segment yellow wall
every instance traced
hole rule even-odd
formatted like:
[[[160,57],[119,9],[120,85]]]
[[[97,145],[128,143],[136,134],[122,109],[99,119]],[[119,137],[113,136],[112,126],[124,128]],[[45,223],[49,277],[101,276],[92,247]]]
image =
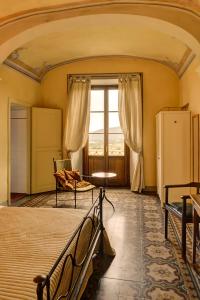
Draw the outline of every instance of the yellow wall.
[[[200,113],[200,58],[196,58],[180,80],[180,104],[182,105],[188,103],[189,103],[189,108],[192,112],[193,114]]]
[[[17,72],[2,64],[0,67],[0,146],[0,178],[1,176],[0,185],[0,203],[1,203],[7,200],[8,184],[8,177],[10,165],[9,158],[9,150],[8,146],[9,138],[9,124],[8,120],[9,112],[9,102],[15,102],[27,106],[39,105],[39,102],[41,98],[40,89],[40,84]]]
[[[191,110],[192,114],[200,114],[200,58],[196,58],[192,63],[188,69],[184,74],[180,81],[180,105],[185,105],[183,104],[189,103],[189,110]],[[191,181],[194,180],[193,177],[193,149],[191,152]],[[191,148],[193,144],[192,142],[191,146]]]
[[[155,115],[162,107],[171,106],[177,106],[179,103],[179,80],[175,73],[167,67],[161,64],[148,60],[124,58],[98,58],[64,65],[48,72],[42,82],[41,89],[43,100],[43,105],[47,107],[64,109],[67,102],[67,74],[82,73],[102,73],[139,72],[143,73],[143,91],[144,127],[144,152],[145,174],[145,182],[146,186],[156,186],[156,155],[155,126]]]

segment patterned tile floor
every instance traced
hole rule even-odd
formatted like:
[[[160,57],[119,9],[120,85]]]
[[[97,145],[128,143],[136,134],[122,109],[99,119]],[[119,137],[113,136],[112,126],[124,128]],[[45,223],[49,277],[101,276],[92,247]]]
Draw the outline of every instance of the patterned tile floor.
[[[194,285],[187,267],[180,257],[180,251],[174,233],[170,229],[170,236],[171,242],[165,240],[163,233],[163,215],[158,198],[155,196],[142,195],[133,193],[128,190],[113,190],[111,189],[106,192],[109,199],[111,199],[115,207],[115,213],[113,213],[112,207],[105,202],[104,219],[105,226],[112,245],[116,252],[116,256],[110,264],[108,268],[102,275],[97,284],[93,285],[92,278],[83,299],[86,300],[137,300],[142,299],[165,300],[200,299]],[[55,205],[55,194],[47,194],[28,201],[23,205],[51,207]],[[72,198],[72,194],[65,193],[60,195],[59,207],[73,207],[73,200],[64,200]],[[78,208],[87,209],[91,203],[89,194],[84,193],[78,201]],[[98,195],[98,190],[94,193]]]

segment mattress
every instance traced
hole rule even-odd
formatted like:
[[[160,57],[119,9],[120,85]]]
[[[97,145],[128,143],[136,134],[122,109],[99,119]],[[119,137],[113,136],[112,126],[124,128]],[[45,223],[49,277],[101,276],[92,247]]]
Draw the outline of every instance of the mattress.
[[[32,279],[38,275],[47,274],[62,251],[64,247],[81,221],[86,212],[82,210],[51,208],[33,208],[1,207],[0,210],[0,300],[12,300],[16,299],[25,300],[36,299],[36,285]],[[87,221],[84,226],[78,245],[77,257],[79,263],[84,256],[89,242],[90,235],[92,228],[91,222]],[[69,260],[66,265],[67,272],[64,274],[64,278],[56,295],[59,296],[64,290],[69,283],[69,277],[71,265]],[[61,271],[63,260],[56,269],[52,277],[51,284],[51,295],[55,294],[55,290]],[[72,253],[76,250],[73,242],[68,252]],[[93,269],[90,268],[87,275],[89,277]],[[46,297],[46,293],[44,293],[44,300]]]

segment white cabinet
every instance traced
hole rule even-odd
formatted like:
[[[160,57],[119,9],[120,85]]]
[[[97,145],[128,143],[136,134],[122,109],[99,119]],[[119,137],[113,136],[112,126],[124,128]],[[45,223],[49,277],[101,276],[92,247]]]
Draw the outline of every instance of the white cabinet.
[[[156,116],[156,132],[157,154],[157,190],[162,206],[164,202],[165,192],[163,186],[167,184],[181,184],[190,182],[190,169],[191,137],[191,115],[189,111],[161,111]],[[191,191],[187,188],[178,188],[170,191],[169,198],[172,201],[176,201],[181,195],[189,193]]]

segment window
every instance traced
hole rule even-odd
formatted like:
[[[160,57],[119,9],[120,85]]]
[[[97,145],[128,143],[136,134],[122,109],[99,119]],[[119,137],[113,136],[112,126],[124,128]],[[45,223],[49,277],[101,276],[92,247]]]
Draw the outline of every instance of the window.
[[[120,127],[119,117],[118,110],[118,91],[117,87],[107,87],[99,87],[91,89],[90,122],[89,131],[88,154],[90,156],[106,156],[104,155],[113,156],[124,156],[124,139],[122,131]]]

